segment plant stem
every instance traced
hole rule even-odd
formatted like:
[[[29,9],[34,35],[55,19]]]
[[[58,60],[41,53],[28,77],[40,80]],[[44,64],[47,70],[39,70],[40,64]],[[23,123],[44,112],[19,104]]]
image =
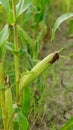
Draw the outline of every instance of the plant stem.
[[[18,44],[18,34],[17,30],[16,17],[16,2],[15,1],[17,0],[12,0],[13,16],[14,16],[13,30],[14,32],[14,46],[15,50],[18,50],[19,49]],[[16,80],[16,99],[17,99],[19,92],[19,58],[18,54],[14,54],[15,70]]]
[[[0,98],[1,102],[2,116],[4,128],[4,130],[7,130],[7,122],[6,115],[5,102],[5,91],[4,90],[0,90]],[[4,87],[4,78],[3,74],[2,61],[0,61],[0,88],[3,87]]]

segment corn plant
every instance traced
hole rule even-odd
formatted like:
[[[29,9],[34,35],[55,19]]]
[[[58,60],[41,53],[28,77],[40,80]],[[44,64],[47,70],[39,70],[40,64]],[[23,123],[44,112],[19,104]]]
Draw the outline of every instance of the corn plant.
[[[18,37],[24,37],[28,42],[31,49],[30,50],[33,57],[34,45],[34,40],[28,35],[26,31],[24,31],[18,23],[18,21],[20,17],[31,5],[32,1],[28,0],[20,0],[17,4],[17,1],[16,0],[12,0],[11,2],[8,0],[0,0],[0,3],[3,7],[6,13],[6,24],[2,29],[0,33],[0,99],[1,115],[3,122],[3,126],[4,130],[26,130],[29,128],[29,124],[27,116],[29,110],[28,110],[30,102],[29,91],[29,84],[41,74],[49,65],[54,63],[59,57],[59,53],[58,51],[49,55],[42,60],[37,63],[31,70],[25,73],[26,72],[22,72],[21,74],[20,67],[20,56],[21,52],[25,53],[26,54],[25,50],[22,47],[21,49],[20,43]],[[15,72],[14,79],[15,77],[14,81],[11,81],[9,75],[6,75],[6,79],[4,75],[5,74],[4,70],[5,70],[4,66],[6,56],[5,58],[5,56],[7,51],[9,51],[9,55],[13,55],[14,58],[12,59],[14,64],[14,74]],[[12,35],[13,41],[10,41],[10,35],[9,28],[12,27],[13,31]],[[13,82],[15,82],[14,89],[11,84]],[[15,94],[12,93],[12,91],[15,91]],[[30,57],[30,55],[27,56]],[[9,59],[8,62],[10,62]],[[12,97],[14,96],[15,98]],[[22,35],[19,35],[20,34]]]

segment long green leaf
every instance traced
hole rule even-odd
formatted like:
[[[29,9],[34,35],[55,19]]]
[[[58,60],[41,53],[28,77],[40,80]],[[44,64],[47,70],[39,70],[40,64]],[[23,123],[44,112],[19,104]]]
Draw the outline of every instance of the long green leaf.
[[[2,4],[6,11],[7,10],[9,9],[9,0],[0,0],[0,4]]]
[[[16,13],[17,17],[21,15],[23,12],[27,10],[31,3],[31,0],[20,0],[18,4],[16,6]]]
[[[73,117],[71,117],[67,122],[60,130],[73,130]]]
[[[3,55],[3,54],[5,47],[6,42],[9,36],[9,34],[8,25],[5,25],[5,26],[0,33],[0,59]]]
[[[6,12],[7,18],[6,19],[9,24],[14,22],[12,9],[10,7],[9,0],[0,0],[0,3],[4,8]]]
[[[22,106],[22,110],[25,116],[27,117],[29,112],[30,106],[30,90],[28,86],[24,89],[22,96],[22,100],[21,104]]]
[[[28,130],[29,124],[27,118],[21,113],[16,113],[13,121],[14,121],[15,125],[17,123],[19,127],[20,130]],[[17,125],[16,126],[17,128]]]
[[[8,25],[5,25],[5,26],[0,33],[0,45],[1,47],[3,43],[8,39],[9,35]]]
[[[55,35],[56,30],[57,30],[61,23],[70,18],[73,17],[73,13],[68,13],[64,14],[57,19],[52,30],[52,39],[50,40],[53,40]]]
[[[7,42],[6,45],[6,49],[10,51],[15,54],[19,53],[18,54],[22,51],[21,49],[17,50],[14,49],[14,44],[10,42]]]
[[[9,0],[0,0],[1,3],[0,4],[2,4],[2,5],[4,8],[6,12],[6,16],[7,16],[6,20],[9,20],[6,22],[10,21],[11,16],[12,18],[10,10]]]
[[[25,38],[26,42],[27,40],[29,44],[32,48],[34,44],[35,44],[32,38],[28,35],[26,31],[24,30],[18,25],[17,28],[20,35],[21,37],[22,35],[23,41]]]
[[[17,27],[19,35],[20,38],[24,46],[28,46],[29,49],[32,55],[33,55],[34,45],[35,45],[34,41],[28,34],[25,30],[24,30],[18,25]],[[28,44],[26,44],[25,40],[26,42],[27,40]]]

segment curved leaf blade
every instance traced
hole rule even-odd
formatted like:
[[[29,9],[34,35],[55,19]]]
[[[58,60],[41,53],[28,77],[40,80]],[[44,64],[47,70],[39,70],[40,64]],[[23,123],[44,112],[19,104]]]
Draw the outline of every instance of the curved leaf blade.
[[[5,26],[0,33],[0,45],[1,47],[3,43],[8,39],[9,35],[8,25],[6,24]]]
[[[17,17],[21,15],[21,14],[27,10],[31,3],[31,1],[29,0],[20,0],[18,4],[16,6],[16,13]]]
[[[15,50],[14,48],[14,44],[10,42],[6,42],[6,49],[13,53],[14,54],[20,54],[24,52],[26,50],[21,49]]]
[[[19,37],[22,38],[23,38],[23,41],[25,38],[26,42],[27,40],[29,44],[31,48],[32,48],[34,44],[35,44],[33,39],[29,36],[25,30],[24,30],[18,25],[17,27],[19,35],[23,37]]]
[[[29,124],[27,118],[21,113],[16,113],[13,121],[14,121],[15,125],[17,123],[19,127],[20,130],[28,130]],[[17,125],[16,126],[17,128]]]
[[[7,40],[9,36],[9,34],[8,25],[5,25],[5,26],[0,33],[0,58],[2,58],[4,54],[5,46]]]
[[[67,13],[65,14],[64,14],[57,19],[52,30],[52,36],[51,40],[53,40],[55,35],[56,30],[57,30],[61,23],[65,21],[66,20],[67,20],[72,17],[73,17],[73,13]]]
[[[35,45],[35,43],[34,40],[29,36],[28,33],[20,27],[19,25],[17,26],[18,32],[19,33],[19,37],[23,45],[26,47],[29,48],[31,55],[33,55],[34,45]],[[28,53],[28,57],[31,57],[29,56],[28,50],[27,53]],[[27,41],[27,42],[24,41]],[[28,43],[27,42],[28,42]],[[27,44],[26,44],[27,43]]]
[[[0,0],[0,3],[4,8],[6,12],[7,16],[7,22],[9,23],[13,23],[14,21],[13,16],[13,12],[11,8],[10,7],[9,0]]]
[[[71,117],[67,122],[60,130],[73,130],[73,117]]]
[[[0,4],[2,4],[5,9],[5,10],[9,9],[9,0],[0,0]]]

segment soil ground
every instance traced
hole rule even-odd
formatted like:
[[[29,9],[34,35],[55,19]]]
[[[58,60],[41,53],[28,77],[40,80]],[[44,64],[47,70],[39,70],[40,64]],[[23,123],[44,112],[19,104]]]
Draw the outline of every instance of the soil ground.
[[[62,56],[61,55],[59,59],[54,65],[54,67],[55,75],[53,80],[55,81],[54,85],[52,82],[54,81],[48,77],[47,81],[46,94],[48,98],[49,96],[48,101],[48,105],[46,110],[48,110],[49,116],[49,120],[47,117],[47,113],[45,113],[45,114],[42,121],[38,120],[41,121],[38,123],[37,121],[36,124],[33,126],[32,130],[59,130],[73,114],[73,81],[73,57],[68,57],[71,54],[73,54],[73,36],[69,37],[69,35],[67,34],[69,27],[67,23],[63,23],[60,27],[60,30],[57,30],[55,37],[55,39],[53,43],[51,45],[48,39],[48,36],[45,40],[43,48],[41,52],[41,58],[43,58],[52,52],[56,51],[64,47],[66,48],[61,54]],[[67,56],[65,57],[61,57],[63,56]]]

